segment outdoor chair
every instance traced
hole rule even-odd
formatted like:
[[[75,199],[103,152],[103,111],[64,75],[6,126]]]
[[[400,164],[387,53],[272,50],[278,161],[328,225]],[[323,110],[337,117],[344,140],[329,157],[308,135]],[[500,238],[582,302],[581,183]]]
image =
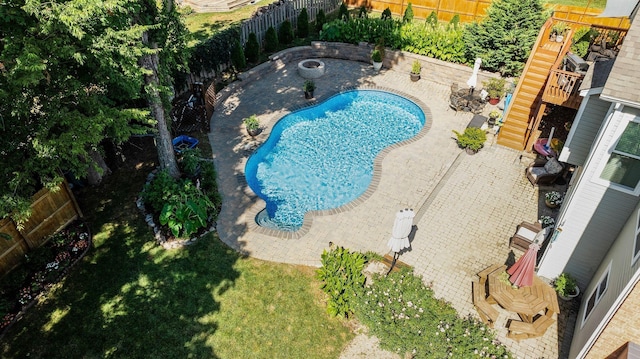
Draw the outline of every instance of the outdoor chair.
[[[526,168],[525,173],[527,178],[533,186],[538,185],[549,185],[554,183],[562,174],[565,167],[555,157],[551,157],[548,161],[542,158],[537,159]]]
[[[536,238],[541,246],[551,232],[552,227],[548,227],[542,228],[542,226],[537,222],[533,224],[525,221],[523,221],[517,228],[516,232],[510,239],[509,246],[520,250],[524,252],[528,249],[530,244],[534,242]]]

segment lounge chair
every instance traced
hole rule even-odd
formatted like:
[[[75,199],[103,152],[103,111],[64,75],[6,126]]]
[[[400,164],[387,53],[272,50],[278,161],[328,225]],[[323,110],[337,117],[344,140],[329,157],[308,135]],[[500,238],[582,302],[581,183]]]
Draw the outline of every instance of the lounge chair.
[[[509,246],[524,251],[528,249],[530,244],[537,240],[541,246],[551,232],[553,227],[548,227],[544,228],[537,222],[533,224],[525,221],[523,221],[517,228],[516,232],[510,239]]]
[[[553,157],[548,160],[542,159],[537,159],[528,166],[525,171],[526,176],[532,185],[548,185],[553,184],[556,180],[564,172],[564,165],[559,162]]]

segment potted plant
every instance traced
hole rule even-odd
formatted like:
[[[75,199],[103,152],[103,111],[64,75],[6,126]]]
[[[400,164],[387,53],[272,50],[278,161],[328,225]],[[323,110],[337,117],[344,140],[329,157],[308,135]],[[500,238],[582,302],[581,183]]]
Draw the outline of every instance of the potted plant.
[[[374,49],[372,53],[371,57],[373,64],[373,66],[375,71],[379,71],[381,69],[382,65],[382,54],[379,49]]]
[[[243,122],[246,128],[248,134],[252,137],[258,135],[261,131],[259,120],[255,114],[254,114],[249,117],[243,119]]]
[[[501,112],[498,110],[492,110],[489,114],[488,120],[487,123],[489,128],[492,128],[500,117],[501,116]]]
[[[502,78],[489,78],[488,80],[483,82],[483,88],[487,91],[489,99],[489,104],[496,105],[499,101],[505,90],[506,80]]]
[[[564,300],[570,300],[578,296],[580,292],[578,287],[577,282],[572,276],[567,273],[563,273],[554,280],[554,287],[559,296]]]
[[[555,208],[561,204],[562,202],[562,195],[557,191],[550,191],[545,194],[545,204],[550,208]]]
[[[552,27],[551,33],[556,35],[555,36],[555,41],[558,42],[563,42],[564,36],[567,31],[569,28],[566,23],[562,21],[557,21]]]
[[[539,220],[537,221],[541,224],[542,228],[547,228],[545,227],[553,226],[555,223],[555,219],[549,216],[544,215],[546,216],[541,216]]]
[[[476,153],[483,147],[486,140],[486,133],[482,129],[474,127],[467,127],[463,133],[453,130],[457,137],[457,143],[460,148],[464,149],[468,154],[472,155]]]
[[[304,83],[303,88],[306,100],[307,99],[312,99],[314,96],[314,91],[316,87],[314,82],[311,80],[306,80]]]
[[[410,74],[411,81],[415,82],[419,80],[420,78],[421,68],[421,64],[419,60],[414,60]]]

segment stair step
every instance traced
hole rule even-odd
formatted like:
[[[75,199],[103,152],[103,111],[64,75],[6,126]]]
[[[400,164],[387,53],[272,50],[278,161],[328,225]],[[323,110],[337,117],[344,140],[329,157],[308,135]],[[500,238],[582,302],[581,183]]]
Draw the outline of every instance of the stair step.
[[[497,144],[500,145],[517,150],[521,151],[524,150],[524,144],[522,144],[522,141],[512,140],[514,139],[508,139],[504,138],[499,135],[498,137]]]

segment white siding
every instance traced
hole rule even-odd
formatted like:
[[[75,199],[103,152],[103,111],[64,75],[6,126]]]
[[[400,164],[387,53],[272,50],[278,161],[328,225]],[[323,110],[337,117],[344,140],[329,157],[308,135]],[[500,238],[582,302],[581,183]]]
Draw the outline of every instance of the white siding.
[[[629,210],[628,217],[619,234],[615,239],[613,244],[600,263],[590,283],[585,287],[573,337],[570,354],[570,358],[575,358],[605,316],[608,311],[620,295],[633,276],[640,268],[640,260],[631,266],[635,237],[635,227],[637,223],[637,211],[640,210],[640,206],[636,205],[636,207]],[[598,285],[598,281],[607,268],[611,262],[611,270],[609,274],[609,283],[606,291],[599,302],[594,308],[588,319],[583,324],[582,320],[586,306],[586,302]]]
[[[566,142],[562,151],[559,157],[560,161],[569,163],[573,165],[581,166],[585,164],[588,155],[595,139],[610,107],[611,103],[600,99],[598,94],[586,96],[582,104],[574,121]]]
[[[593,143],[594,147],[584,168],[575,184],[570,189],[571,193],[564,204],[558,222],[558,227],[563,231],[556,236],[556,240],[548,246],[539,267],[538,274],[549,279],[553,279],[563,272],[567,272],[575,276],[581,288],[590,282],[594,273],[617,236],[629,215],[638,202],[638,197],[609,188],[602,184],[592,181],[594,177],[598,177],[595,172],[599,162],[608,158],[607,150],[610,144],[616,140],[613,135],[620,124],[624,116],[617,112],[612,115],[601,133],[601,137]]]

